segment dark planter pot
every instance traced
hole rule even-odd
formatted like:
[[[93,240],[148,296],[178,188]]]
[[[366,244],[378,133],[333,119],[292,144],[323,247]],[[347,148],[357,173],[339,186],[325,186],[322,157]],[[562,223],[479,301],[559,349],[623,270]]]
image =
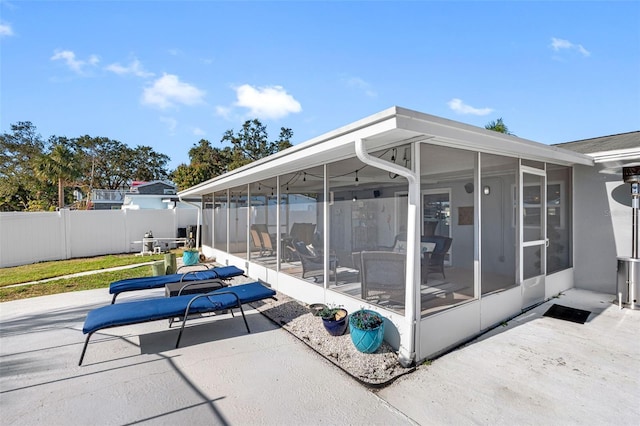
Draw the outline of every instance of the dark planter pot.
[[[345,313],[340,320],[334,320],[322,318],[323,324],[326,330],[333,336],[338,336],[343,335],[346,330],[348,324],[347,320],[348,318],[348,314],[346,310],[342,309],[341,312]]]
[[[364,353],[374,353],[381,345],[384,338],[384,321],[377,328],[365,330],[360,329],[355,326],[353,322],[353,314],[349,322],[350,335],[353,343],[357,350]],[[377,315],[379,315],[371,310],[366,312]]]

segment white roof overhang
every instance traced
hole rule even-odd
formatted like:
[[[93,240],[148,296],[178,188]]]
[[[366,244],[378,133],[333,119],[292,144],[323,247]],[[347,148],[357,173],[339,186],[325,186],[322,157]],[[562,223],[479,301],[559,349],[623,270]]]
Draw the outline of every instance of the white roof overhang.
[[[593,165],[595,161],[589,156],[476,127],[399,107],[393,107],[265,158],[261,159],[178,193],[182,197],[206,194],[288,173],[299,171],[355,156],[355,139],[363,139],[369,152],[417,141],[423,141],[432,144],[533,160],[551,162],[567,165],[578,164]]]
[[[635,148],[616,150],[598,152],[586,154],[594,159],[594,161],[599,167],[599,173],[619,176],[622,181],[622,171],[623,167],[637,166],[640,165],[640,147]]]
[[[595,163],[603,163],[636,160],[640,159],[640,147],[636,147],[638,148],[633,148],[598,152],[586,154],[593,158]]]

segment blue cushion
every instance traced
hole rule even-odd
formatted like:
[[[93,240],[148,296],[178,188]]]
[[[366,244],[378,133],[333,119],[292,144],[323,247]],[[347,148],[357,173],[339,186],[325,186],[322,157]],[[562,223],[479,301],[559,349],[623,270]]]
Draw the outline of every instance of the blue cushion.
[[[175,274],[147,277],[126,279],[117,281],[110,284],[109,293],[114,294],[128,291],[141,290],[164,287],[167,284],[183,281],[184,282],[210,280],[218,278],[223,279],[241,275],[245,272],[235,266],[226,266],[200,271],[192,272],[184,274]]]
[[[83,334],[92,333],[101,329],[183,316],[189,301],[198,296],[190,295],[185,295],[174,297],[150,299],[146,300],[113,304],[92,310],[88,314],[83,327]],[[209,312],[237,307],[237,299],[231,294],[223,294],[233,292],[238,296],[241,304],[252,302],[275,296],[275,291],[257,282],[245,284],[223,288],[210,293],[208,297],[200,297],[191,305],[190,313],[200,313]]]

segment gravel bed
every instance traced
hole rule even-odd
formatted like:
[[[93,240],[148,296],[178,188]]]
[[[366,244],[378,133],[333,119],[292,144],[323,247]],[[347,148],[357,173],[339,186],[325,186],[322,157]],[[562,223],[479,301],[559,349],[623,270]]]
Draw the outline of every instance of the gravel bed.
[[[313,316],[308,306],[278,292],[277,301],[270,299],[252,304],[257,310],[303,342],[309,347],[362,383],[372,387],[382,387],[387,385],[397,378],[415,369],[413,367],[409,368],[402,367],[395,352],[385,341],[375,353],[365,354],[357,351],[351,340],[348,330],[341,336],[332,336],[325,330],[320,317]]]

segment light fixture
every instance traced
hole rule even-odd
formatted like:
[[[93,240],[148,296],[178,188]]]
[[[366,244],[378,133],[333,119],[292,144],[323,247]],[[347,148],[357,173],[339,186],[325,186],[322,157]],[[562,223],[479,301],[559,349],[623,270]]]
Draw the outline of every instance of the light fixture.
[[[472,193],[474,189],[474,187],[473,183],[468,183],[464,185],[464,188],[467,193]]]
[[[490,193],[490,187],[487,185],[486,184],[483,188],[483,194],[485,195],[489,195]]]
[[[358,170],[356,170],[355,173],[355,182],[359,182],[358,174]]]
[[[304,181],[306,181],[306,172],[302,172],[304,173],[303,180]]]

